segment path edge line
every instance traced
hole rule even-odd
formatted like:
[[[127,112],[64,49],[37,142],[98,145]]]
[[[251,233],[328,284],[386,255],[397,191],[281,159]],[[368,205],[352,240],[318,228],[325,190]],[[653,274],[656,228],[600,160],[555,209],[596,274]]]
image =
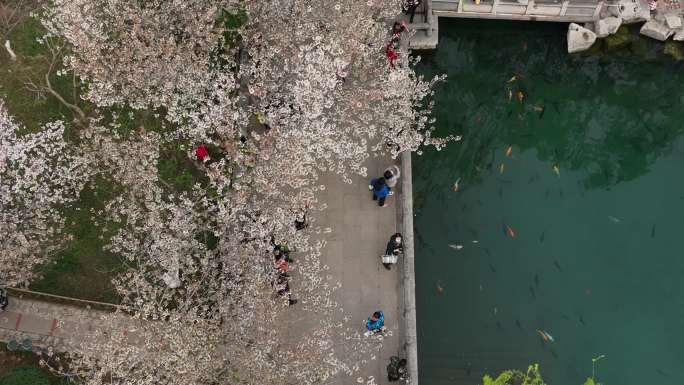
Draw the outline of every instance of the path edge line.
[[[405,323],[404,332],[404,343],[407,359],[409,376],[411,385],[418,385],[418,363],[416,318],[415,285],[414,248],[412,181],[412,164],[410,151],[404,151],[401,155],[401,196],[400,225],[404,240],[404,252],[403,261],[404,263],[402,283],[404,292],[404,301],[403,318]]]

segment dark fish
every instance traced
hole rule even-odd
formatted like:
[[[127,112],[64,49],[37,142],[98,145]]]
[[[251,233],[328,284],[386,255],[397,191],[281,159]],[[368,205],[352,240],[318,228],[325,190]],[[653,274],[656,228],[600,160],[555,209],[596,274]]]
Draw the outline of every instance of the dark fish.
[[[542,119],[544,115],[546,108],[545,110],[545,106],[542,106],[539,114],[539,119]]]
[[[491,254],[488,248],[484,248],[484,250],[487,255],[491,257]]]
[[[529,292],[530,291],[532,297],[536,299],[536,295],[535,290],[531,285],[529,288]]]
[[[512,115],[513,111],[514,110],[509,110],[507,114],[507,117],[510,117]]]
[[[554,260],[554,265],[558,270],[562,272],[563,271],[561,266],[557,260]]]
[[[523,328],[520,321],[517,318],[515,322],[517,327],[522,330]]]
[[[656,226],[657,225],[653,224],[651,232],[651,237],[654,238],[656,234]]]
[[[537,273],[535,273],[534,278],[535,287],[537,288],[539,287],[539,283],[540,283],[539,277]]]
[[[543,243],[545,239],[545,232],[544,230],[541,234],[539,239],[540,243]]]
[[[669,377],[669,374],[666,372],[660,369],[656,369],[656,372],[662,376],[665,377]]]
[[[566,314],[561,314],[561,318],[565,319],[566,320],[570,320],[570,317]]]
[[[558,359],[559,357],[557,353],[553,350],[551,350],[551,355],[555,358],[553,359]]]
[[[490,271],[494,273],[498,272],[497,271],[495,267],[490,263],[489,266]]]
[[[564,199],[564,194],[562,188],[559,192],[560,199]]]
[[[586,324],[582,316],[580,314],[579,318],[579,322],[583,325],[587,325]]]

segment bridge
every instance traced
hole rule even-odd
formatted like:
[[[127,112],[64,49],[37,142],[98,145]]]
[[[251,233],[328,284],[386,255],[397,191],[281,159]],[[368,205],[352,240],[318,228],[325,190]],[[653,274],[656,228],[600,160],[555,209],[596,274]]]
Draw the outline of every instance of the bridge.
[[[454,0],[423,0],[416,12],[411,28],[417,30],[409,44],[410,49],[436,49],[438,38],[438,21],[439,17],[517,20],[583,23],[597,21],[605,3],[601,0]]]

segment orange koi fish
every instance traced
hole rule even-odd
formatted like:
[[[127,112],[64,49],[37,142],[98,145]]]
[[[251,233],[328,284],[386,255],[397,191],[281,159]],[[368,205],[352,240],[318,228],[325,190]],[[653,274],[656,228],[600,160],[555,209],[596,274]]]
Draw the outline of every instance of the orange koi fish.
[[[538,330],[537,328],[536,332],[541,336],[544,341],[549,342],[553,342],[555,341],[553,337],[548,333],[546,331]]]
[[[516,235],[513,229],[507,225],[505,224],[504,223],[504,227],[506,235],[507,235],[512,238],[515,238]]]
[[[524,102],[525,96],[523,92],[521,91],[517,91],[516,93],[516,97],[519,102],[522,103]]]

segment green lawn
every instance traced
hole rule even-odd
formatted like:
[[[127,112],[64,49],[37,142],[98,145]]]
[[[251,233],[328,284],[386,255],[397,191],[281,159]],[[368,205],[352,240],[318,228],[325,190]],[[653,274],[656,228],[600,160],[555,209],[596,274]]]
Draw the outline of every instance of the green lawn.
[[[57,377],[44,368],[39,365],[40,360],[38,356],[30,352],[22,351],[17,351],[11,352],[6,349],[6,344],[0,342],[0,385],[59,385],[68,383],[65,379]]]

